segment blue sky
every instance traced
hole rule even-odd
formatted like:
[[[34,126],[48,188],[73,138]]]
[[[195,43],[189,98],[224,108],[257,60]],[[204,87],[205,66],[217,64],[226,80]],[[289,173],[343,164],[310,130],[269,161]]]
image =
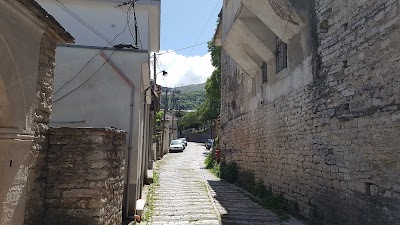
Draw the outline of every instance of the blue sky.
[[[161,21],[161,49],[165,50],[176,49],[189,46],[194,45],[214,9],[218,3],[217,9],[215,11],[198,43],[202,43],[211,40],[215,31],[217,17],[222,5],[222,0],[218,1],[219,0],[162,0]],[[207,53],[207,45],[203,45],[194,48],[192,55],[203,55]],[[178,53],[188,56],[190,49],[183,51]]]
[[[210,41],[215,33],[217,17],[221,9],[223,0],[162,0],[161,17],[161,53],[166,51],[178,49],[194,45],[199,38],[198,44]],[[202,83],[210,76],[213,69],[211,65],[210,58],[206,44],[192,48],[194,49],[190,55],[191,48],[174,53],[165,54],[160,56],[160,69],[168,71],[169,75],[165,79],[167,86],[178,86],[196,83]],[[215,10],[210,20],[209,19],[212,13],[215,8]],[[205,26],[202,36],[200,35]]]

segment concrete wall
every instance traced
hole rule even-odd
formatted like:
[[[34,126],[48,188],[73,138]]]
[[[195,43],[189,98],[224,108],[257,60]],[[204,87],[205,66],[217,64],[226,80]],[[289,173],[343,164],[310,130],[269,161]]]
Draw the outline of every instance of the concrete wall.
[[[130,113],[131,87],[114,69],[109,63],[105,63],[107,58],[112,57],[108,60],[113,62],[126,77],[133,83],[134,87],[135,110],[139,110],[143,107],[142,103],[144,99],[141,92],[142,86],[142,63],[148,61],[147,52],[139,51],[116,51],[112,49],[103,50],[106,60],[98,54],[101,48],[91,48],[71,46],[58,46],[56,52],[56,77],[54,87],[54,101],[53,112],[51,123],[56,126],[70,126],[115,127],[129,131],[129,123],[127,123]],[[75,91],[61,99],[59,99],[86,81],[88,80],[85,84]],[[95,57],[86,67],[80,74],[79,72],[93,56]],[[95,73],[97,73],[89,80],[88,79]],[[72,78],[79,73],[75,79]]]
[[[224,50],[222,58],[222,98],[220,142],[224,160],[237,162],[241,169],[252,172],[276,193],[283,193],[286,198],[298,202],[300,209],[300,214],[313,220],[318,224],[381,224],[390,225],[398,224],[400,207],[400,164],[399,137],[400,119],[399,46],[396,41],[400,36],[399,21],[399,2],[387,0],[377,1],[323,1],[316,0],[315,6],[309,5],[311,10],[308,15],[301,12],[308,6],[291,1],[306,23],[298,35],[289,40],[289,69],[300,53],[302,61],[281,79],[266,85],[261,90],[253,87],[261,85],[257,80],[261,75],[252,79]]]
[[[52,224],[112,225],[120,225],[122,222],[122,206],[124,166],[124,162],[126,147],[126,132],[114,129],[68,128],[51,128],[49,132],[49,146],[47,160],[47,170],[46,203],[45,224],[54,225]]]
[[[57,46],[57,59],[54,113],[52,123],[57,126],[66,126],[77,127],[81,126],[104,127],[116,127],[128,131],[128,145],[126,177],[126,190],[135,190],[125,192],[125,201],[130,202],[125,214],[133,215],[135,210],[135,201],[141,197],[141,189],[148,165],[149,154],[151,153],[149,137],[149,104],[151,104],[145,96],[145,89],[150,86],[149,51],[159,51],[160,45],[160,1],[140,0],[135,3],[135,9],[128,13],[129,5],[116,7],[123,2],[96,0],[65,0],[61,1],[45,0],[38,0],[41,6],[54,15],[56,19],[74,35],[76,42],[75,48],[63,46]],[[134,11],[136,15],[138,27],[138,48],[147,51],[118,51],[113,53],[114,49],[107,49],[103,51],[106,57],[113,55],[110,61],[114,62],[116,68],[106,63],[93,78],[72,94],[64,98],[63,96],[84,82],[104,63],[105,59],[96,54],[104,47],[119,44],[136,44]],[[79,71],[94,57],[94,58],[78,76]],[[120,77],[120,73],[127,75],[127,82]],[[68,83],[63,90],[57,91],[61,86]],[[99,46],[99,48],[87,48],[83,46]],[[129,102],[133,95],[133,104]],[[133,94],[129,86],[133,86]],[[69,79],[74,80],[68,84]],[[132,104],[134,111],[130,109]],[[151,96],[149,90],[147,95]]]
[[[101,49],[75,46],[59,46],[57,50],[56,63],[57,61],[54,100],[54,108],[51,123],[56,126],[83,127],[114,127],[128,131],[128,151],[126,155],[128,165],[126,171],[126,185],[133,189],[135,193],[131,193],[128,202],[132,202],[132,207],[129,211],[133,215],[136,200],[141,197],[141,189],[144,177],[143,165],[146,161],[148,145],[145,138],[148,131],[146,123],[149,117],[149,102],[146,96],[145,89],[149,95],[148,51],[107,49],[103,51],[106,58],[97,55]],[[95,57],[77,77],[73,79],[92,57]],[[116,67],[104,62],[108,59]],[[70,92],[82,84],[84,84],[73,92]],[[90,78],[94,74],[96,75]]]
[[[132,27],[126,28],[127,20],[127,14],[128,6],[115,7],[122,2],[110,1],[65,0],[61,1],[62,5],[52,0],[38,0],[42,7],[54,16],[75,38],[78,45],[99,46],[105,46],[124,30],[126,31],[116,38],[116,39],[110,46],[116,44],[127,43],[135,44],[134,36],[135,34],[133,9],[131,12],[130,22]],[[140,49],[155,51],[159,51],[160,9],[160,1],[139,1],[136,5],[136,14],[140,39],[139,44]],[[88,24],[97,32],[108,39],[105,40],[85,26],[70,14],[73,14],[80,18]],[[63,8],[64,4],[68,9]]]

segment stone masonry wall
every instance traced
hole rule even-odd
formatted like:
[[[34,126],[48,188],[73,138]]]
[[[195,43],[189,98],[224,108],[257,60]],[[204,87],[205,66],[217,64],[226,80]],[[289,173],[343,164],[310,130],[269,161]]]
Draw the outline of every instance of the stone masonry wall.
[[[320,224],[355,225],[394,225],[400,222],[400,47],[400,31],[399,0],[357,0],[351,1],[333,0],[316,0],[316,9],[318,45],[317,54],[314,58],[315,66],[313,83],[283,96],[252,111],[232,113],[233,103],[225,101],[228,95],[237,95],[240,102],[240,91],[246,88],[237,80],[250,79],[237,72],[237,65],[223,52],[221,128],[220,142],[224,160],[237,162],[241,169],[252,172],[275,192],[284,194],[286,198],[296,201],[300,207],[300,214]]]
[[[50,128],[49,135],[49,145],[47,161],[47,177],[46,198],[45,205],[46,209],[45,216],[45,224],[51,225],[55,224],[62,225],[74,224],[79,225],[118,225],[122,224],[122,208],[123,186],[124,159],[126,144],[126,133],[122,131],[113,129],[73,128]]]
[[[32,115],[30,123],[35,134],[35,138],[29,153],[29,158],[31,159],[29,167],[26,188],[26,204],[24,225],[35,225],[42,224],[44,209],[44,198],[46,179],[46,158],[48,146],[48,125],[50,121],[50,116],[52,108],[52,94],[54,81],[55,59],[55,52],[56,44],[52,41],[53,39],[46,34],[44,34],[41,41],[40,52],[38,77],[37,79],[36,98],[34,106],[31,112]]]

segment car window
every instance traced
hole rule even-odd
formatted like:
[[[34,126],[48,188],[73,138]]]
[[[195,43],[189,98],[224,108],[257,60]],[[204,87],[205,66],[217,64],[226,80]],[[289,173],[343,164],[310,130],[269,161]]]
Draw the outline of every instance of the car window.
[[[179,141],[175,140],[177,141],[173,141],[172,140],[171,145],[177,145],[182,143],[183,142]]]

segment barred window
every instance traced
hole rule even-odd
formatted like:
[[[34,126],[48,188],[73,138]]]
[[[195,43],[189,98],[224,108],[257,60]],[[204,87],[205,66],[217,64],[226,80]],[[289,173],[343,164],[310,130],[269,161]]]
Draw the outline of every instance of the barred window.
[[[266,84],[268,80],[267,77],[267,63],[266,65],[265,61],[261,67],[262,73],[262,81],[263,85],[265,82]]]
[[[287,44],[281,40],[282,39],[277,38],[276,43],[276,72],[277,74],[286,68],[287,68]]]

